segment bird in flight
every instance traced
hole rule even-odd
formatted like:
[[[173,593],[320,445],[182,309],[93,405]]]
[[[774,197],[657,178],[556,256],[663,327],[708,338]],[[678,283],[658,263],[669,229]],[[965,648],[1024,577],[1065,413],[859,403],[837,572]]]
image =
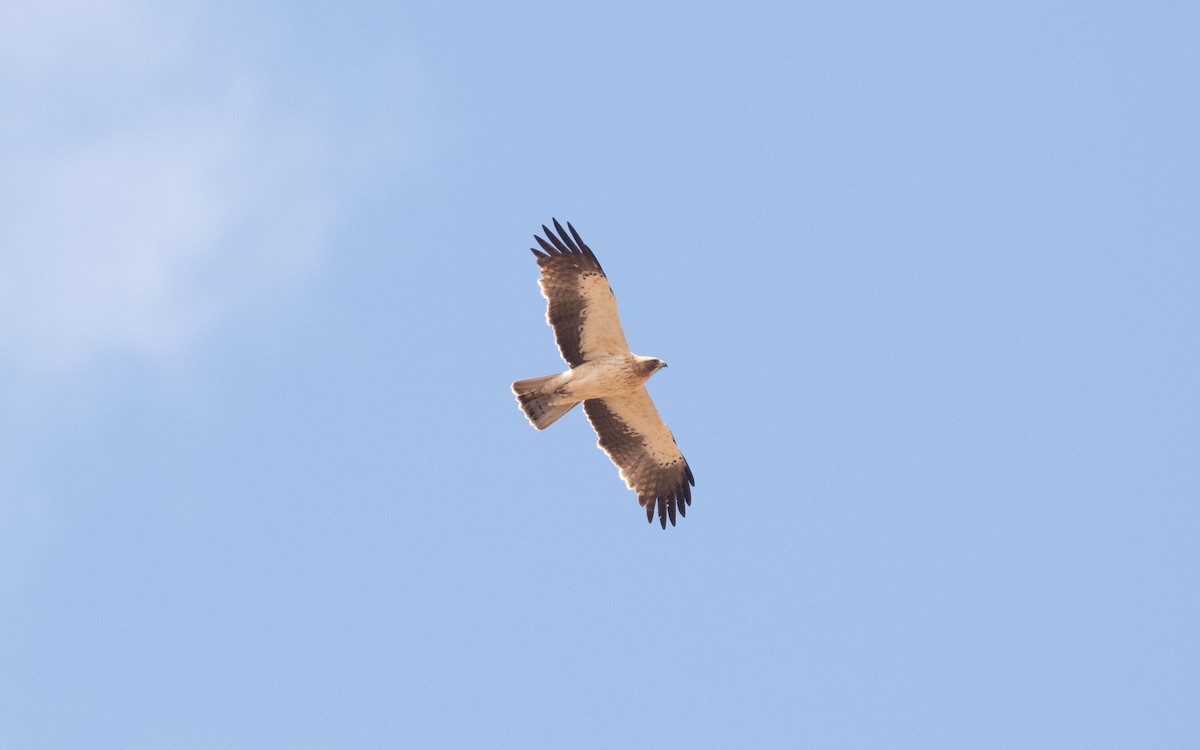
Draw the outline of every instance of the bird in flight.
[[[567,232],[556,219],[552,220],[557,233],[542,225],[546,238],[534,235],[541,250],[531,247],[541,271],[539,283],[543,296],[548,300],[547,321],[553,330],[560,353],[570,367],[566,372],[513,382],[512,389],[525,415],[537,430],[545,429],[582,401],[585,413],[598,436],[598,444],[618,468],[628,487],[634,490],[651,523],[656,512],[662,527],[676,523],[676,515],[685,516],[695,482],[692,471],[655,407],[644,385],[648,379],[667,364],[656,358],[634,355],[630,350],[620,324],[615,296],[598,260],[568,221]]]

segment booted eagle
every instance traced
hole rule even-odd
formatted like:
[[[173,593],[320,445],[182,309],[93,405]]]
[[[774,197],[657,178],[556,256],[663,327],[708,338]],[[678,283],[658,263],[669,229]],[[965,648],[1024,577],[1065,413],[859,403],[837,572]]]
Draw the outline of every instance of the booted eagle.
[[[548,302],[547,321],[554,331],[560,353],[571,368],[562,373],[513,382],[512,389],[528,419],[538,431],[546,428],[582,401],[586,415],[599,437],[598,445],[617,466],[628,487],[636,491],[651,523],[656,510],[662,527],[676,523],[676,515],[685,516],[695,481],[689,466],[647,392],[645,382],[667,364],[658,359],[631,354],[620,324],[615,297],[598,260],[569,222],[567,233],[555,218],[557,234],[542,226],[547,239],[534,235],[542,250],[531,248],[541,270],[539,285]]]

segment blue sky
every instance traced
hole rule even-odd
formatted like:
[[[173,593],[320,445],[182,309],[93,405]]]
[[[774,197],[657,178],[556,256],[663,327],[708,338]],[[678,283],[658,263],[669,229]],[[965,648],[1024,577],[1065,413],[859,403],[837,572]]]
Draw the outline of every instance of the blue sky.
[[[1190,3],[477,4],[163,4],[56,1],[4,5],[0,20],[0,354],[0,748],[655,747],[1194,747],[1200,744],[1200,326],[1200,6]],[[608,270],[633,350],[671,362],[649,388],[697,475],[693,506],[676,529],[648,525],[579,412],[539,434],[520,415],[508,383],[560,369],[528,246],[552,216],[574,223]]]

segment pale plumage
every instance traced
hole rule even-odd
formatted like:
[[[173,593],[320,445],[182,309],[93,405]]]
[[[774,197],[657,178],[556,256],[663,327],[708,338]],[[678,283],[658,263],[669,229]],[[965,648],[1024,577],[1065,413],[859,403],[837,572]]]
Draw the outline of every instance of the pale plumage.
[[[663,527],[686,514],[695,477],[658,412],[643,383],[666,364],[654,358],[632,355],[624,337],[611,287],[596,257],[568,222],[567,231],[554,219],[555,232],[542,225],[546,238],[534,236],[542,250],[532,249],[541,270],[539,285],[548,302],[546,319],[554,331],[561,356],[571,367],[564,373],[514,382],[512,388],[524,412],[536,429],[543,430],[580,402],[599,439],[599,445],[616,465],[629,488],[635,490],[651,522],[656,512]]]

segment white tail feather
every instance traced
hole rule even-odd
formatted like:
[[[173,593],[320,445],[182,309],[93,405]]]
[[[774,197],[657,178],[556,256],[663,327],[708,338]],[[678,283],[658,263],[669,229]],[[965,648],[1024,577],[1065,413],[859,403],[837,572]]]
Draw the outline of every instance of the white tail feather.
[[[545,429],[578,404],[578,401],[554,405],[555,389],[562,375],[557,374],[517,381],[512,384],[512,389],[522,409],[533,426],[539,430]]]

